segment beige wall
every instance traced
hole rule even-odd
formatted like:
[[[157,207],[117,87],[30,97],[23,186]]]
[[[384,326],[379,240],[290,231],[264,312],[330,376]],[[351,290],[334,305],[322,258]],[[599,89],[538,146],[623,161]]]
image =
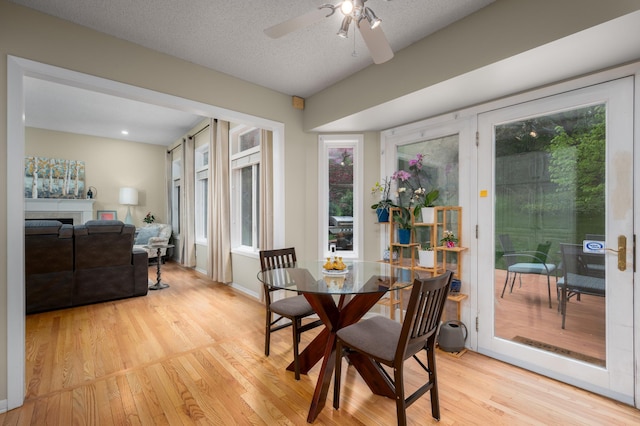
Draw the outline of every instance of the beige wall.
[[[25,155],[80,160],[85,162],[86,176],[86,186],[94,186],[97,190],[94,206],[94,220],[97,210],[116,210],[119,221],[125,219],[127,208],[119,204],[119,188],[129,186],[139,190],[139,205],[131,207],[134,226],[143,226],[142,218],[150,211],[158,222],[166,223],[167,219],[166,211],[167,199],[165,184],[165,167],[166,147],[155,145],[117,140],[32,128],[27,128],[25,134]]]

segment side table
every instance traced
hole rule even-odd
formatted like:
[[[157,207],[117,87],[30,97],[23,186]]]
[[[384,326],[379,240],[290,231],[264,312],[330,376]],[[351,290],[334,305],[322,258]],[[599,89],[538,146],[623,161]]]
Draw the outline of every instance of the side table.
[[[157,245],[152,245],[143,246],[148,249],[157,249],[157,260],[158,258],[157,265],[156,273],[157,277],[156,282],[157,283],[149,287],[150,290],[158,290],[168,288],[169,284],[161,282],[161,266],[162,262],[161,255],[161,250],[164,249],[172,248],[175,246],[172,244],[165,244]]]

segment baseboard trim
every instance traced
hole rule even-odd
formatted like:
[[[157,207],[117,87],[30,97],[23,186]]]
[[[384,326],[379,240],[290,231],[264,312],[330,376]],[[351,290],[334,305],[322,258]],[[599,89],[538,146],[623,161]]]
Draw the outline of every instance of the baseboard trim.
[[[0,414],[4,413],[8,411],[8,402],[5,398],[5,400],[0,400]]]
[[[238,284],[232,281],[231,286],[232,288],[258,300],[261,300],[261,294],[255,292],[250,290],[246,287]]]

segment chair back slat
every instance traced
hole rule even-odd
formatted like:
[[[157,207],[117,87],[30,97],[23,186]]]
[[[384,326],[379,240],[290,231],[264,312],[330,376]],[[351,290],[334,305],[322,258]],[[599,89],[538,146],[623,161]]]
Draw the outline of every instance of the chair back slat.
[[[295,250],[292,246],[291,248],[287,248],[271,250],[264,250],[260,251],[260,258],[262,271],[270,270],[278,268],[289,267],[294,267],[297,261]]]
[[[431,338],[435,339],[435,335],[441,319],[453,274],[450,270],[439,276],[423,279],[415,279],[402,328],[396,356],[397,359],[406,359],[423,349],[427,341]]]
[[[289,248],[266,250],[261,250],[259,254],[260,256],[261,270],[264,271],[280,268],[289,267],[295,267],[297,260],[295,251],[295,247],[289,247]],[[281,289],[270,287],[263,283],[264,294],[267,304],[271,303],[270,293]]]

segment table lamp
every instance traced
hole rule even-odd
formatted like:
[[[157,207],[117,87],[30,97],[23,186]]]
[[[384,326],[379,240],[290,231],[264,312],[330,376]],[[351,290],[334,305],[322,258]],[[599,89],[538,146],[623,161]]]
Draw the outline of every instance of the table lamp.
[[[134,188],[129,187],[125,187],[120,189],[119,196],[119,203],[123,205],[127,205],[128,211],[127,209],[127,214],[124,221],[125,224],[133,224],[130,207],[132,205],[138,205],[138,191]]]

